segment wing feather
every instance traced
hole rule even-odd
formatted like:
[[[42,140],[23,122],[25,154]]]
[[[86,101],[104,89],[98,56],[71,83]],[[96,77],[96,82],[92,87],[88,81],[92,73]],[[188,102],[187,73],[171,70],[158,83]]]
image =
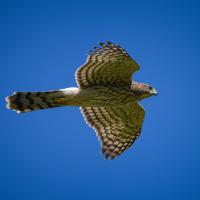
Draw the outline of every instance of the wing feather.
[[[118,45],[115,45],[110,42],[105,43],[107,44],[100,43],[100,47],[95,47],[89,54],[87,58],[86,63],[81,66],[76,72],[76,80],[79,87],[84,88],[95,85],[130,85],[132,81],[132,75],[135,71],[139,70],[139,66],[128,54],[123,48]]]
[[[97,135],[101,143],[102,148],[102,152],[105,158],[109,158],[112,159],[121,154],[125,150],[131,146],[140,133],[145,114],[144,110],[138,103],[134,103],[132,108],[128,107],[81,107],[81,111],[86,121],[91,127],[95,129]]]

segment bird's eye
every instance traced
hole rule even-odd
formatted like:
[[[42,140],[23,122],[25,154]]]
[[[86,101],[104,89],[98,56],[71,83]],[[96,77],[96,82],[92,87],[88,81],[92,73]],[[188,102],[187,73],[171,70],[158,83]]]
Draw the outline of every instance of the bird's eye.
[[[153,89],[150,85],[149,88],[151,91]]]

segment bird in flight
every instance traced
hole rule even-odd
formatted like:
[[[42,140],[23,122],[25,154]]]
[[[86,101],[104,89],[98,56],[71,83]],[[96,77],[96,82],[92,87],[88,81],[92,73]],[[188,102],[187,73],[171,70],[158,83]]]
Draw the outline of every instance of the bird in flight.
[[[136,61],[129,56],[129,54],[120,46],[108,42],[104,43],[100,43],[100,47],[95,47],[89,54],[85,63],[77,69],[75,76],[78,87],[72,87],[58,90],[42,92],[15,92],[6,98],[7,104],[7,108],[21,113],[44,109],[66,106],[79,106],[82,113],[88,125],[94,129],[100,141],[103,154],[105,158],[113,159],[130,147],[140,134],[145,114],[144,110],[139,103],[140,100],[157,94],[157,91],[152,87],[144,83],[139,83],[132,80],[132,74],[139,70],[140,68]]]

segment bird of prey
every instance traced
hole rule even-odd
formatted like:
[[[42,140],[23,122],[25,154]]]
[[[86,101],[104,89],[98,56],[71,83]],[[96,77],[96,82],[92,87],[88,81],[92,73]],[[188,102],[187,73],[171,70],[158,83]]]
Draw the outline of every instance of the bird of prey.
[[[105,158],[113,159],[129,148],[140,134],[145,112],[139,103],[140,100],[157,94],[157,91],[152,87],[144,83],[139,83],[132,80],[132,74],[139,70],[140,68],[136,61],[132,59],[126,51],[120,46],[107,41],[106,43],[100,43],[99,47],[95,47],[88,55],[86,62],[76,70],[75,76],[78,87],[72,87],[58,90],[43,92],[15,92],[6,98],[7,104],[7,108],[14,110],[21,113],[43,109],[65,106],[79,106],[82,113],[88,125],[94,129],[100,141],[103,153]]]

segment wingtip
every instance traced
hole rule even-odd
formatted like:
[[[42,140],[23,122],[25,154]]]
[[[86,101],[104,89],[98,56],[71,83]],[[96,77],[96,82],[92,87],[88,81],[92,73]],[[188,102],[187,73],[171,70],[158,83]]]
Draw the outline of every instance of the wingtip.
[[[114,44],[113,43],[109,41],[104,42],[106,43],[100,42],[99,41],[99,45],[103,47],[107,46],[106,45],[110,46]]]
[[[106,149],[103,148],[102,147],[101,152],[103,155],[105,160],[112,160],[116,158],[117,156],[115,153],[111,152]]]
[[[99,42],[99,44],[100,46],[104,46],[105,44],[103,42]]]
[[[109,41],[105,42],[109,45],[111,45],[113,44]]]

